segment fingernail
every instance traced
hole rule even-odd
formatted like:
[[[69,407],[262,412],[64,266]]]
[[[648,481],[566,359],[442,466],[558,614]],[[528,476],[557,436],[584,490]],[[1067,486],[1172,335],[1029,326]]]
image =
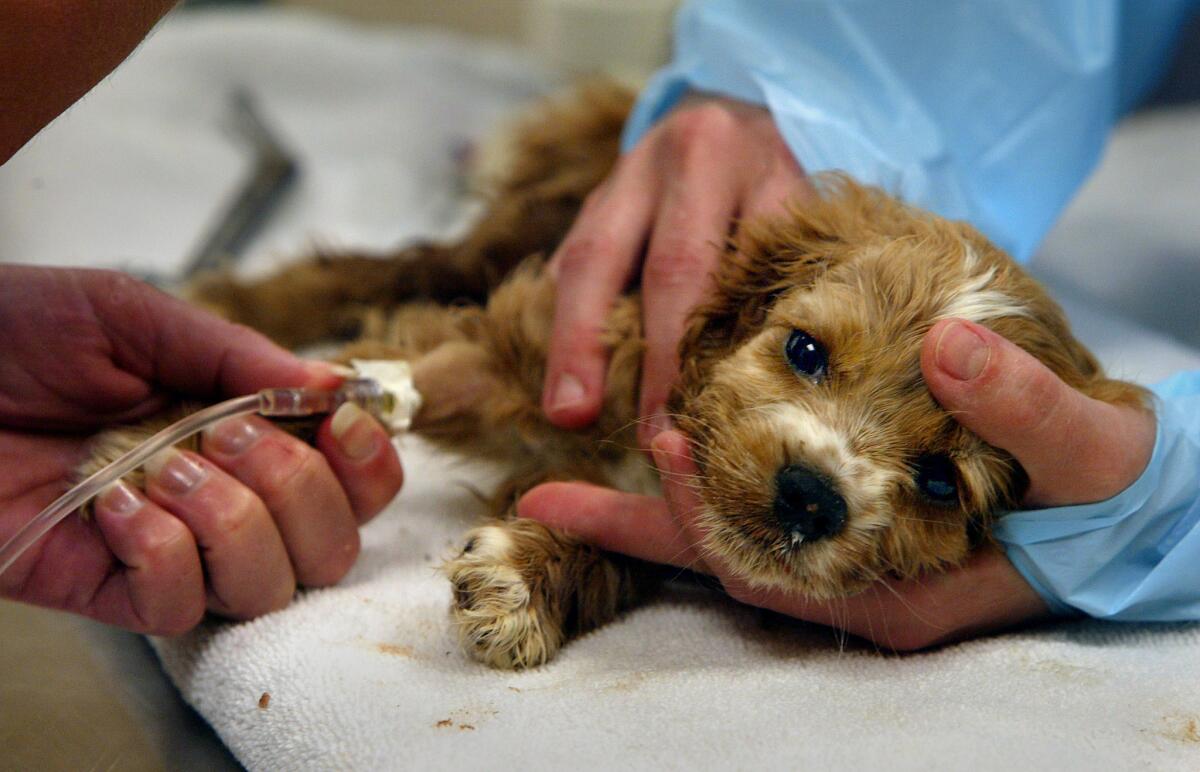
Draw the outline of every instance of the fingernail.
[[[144,499],[134,492],[132,488],[122,481],[117,481],[108,487],[96,502],[96,507],[102,508],[108,513],[122,517],[127,517],[131,516],[140,510],[144,504]]]
[[[666,407],[661,405],[657,409],[651,412],[645,419],[652,438],[663,432],[673,429],[674,425],[666,411]]]
[[[560,377],[553,394],[553,398],[551,402],[551,412],[557,412],[575,406],[583,402],[586,396],[586,392],[582,382],[574,375],[567,373]]]
[[[650,448],[651,454],[656,468],[662,473],[666,473],[671,471],[671,453],[662,447],[657,443],[652,441]]]
[[[342,365],[336,365],[328,362],[315,360],[306,360],[304,365],[309,375],[309,387],[332,387],[340,380],[354,374],[353,370]]]
[[[220,421],[204,430],[204,447],[226,455],[235,456],[241,454],[258,441],[262,433],[258,426],[247,418],[235,417]]]
[[[370,456],[378,447],[380,440],[375,421],[362,409],[353,403],[347,402],[340,406],[333,415],[330,427],[334,437],[344,454],[353,460],[362,460]]]
[[[945,327],[937,342],[935,359],[940,369],[958,380],[967,381],[977,377],[987,364],[990,354],[990,350],[986,342],[974,331],[962,323],[954,322]]]
[[[147,477],[171,493],[178,495],[186,494],[204,480],[208,472],[196,461],[171,448],[155,455],[144,466]]]
[[[652,444],[650,450],[656,469],[661,472],[667,472],[667,461],[665,451],[658,447]]]

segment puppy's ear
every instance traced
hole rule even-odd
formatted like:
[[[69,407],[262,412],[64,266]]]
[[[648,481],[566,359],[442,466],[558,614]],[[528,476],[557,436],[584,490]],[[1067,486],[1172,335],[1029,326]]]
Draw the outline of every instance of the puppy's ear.
[[[920,218],[910,209],[879,189],[858,185],[844,175],[832,174],[816,179],[819,192],[815,198],[793,201],[787,214],[769,220],[744,222],[727,248],[715,276],[714,294],[711,300],[695,310],[681,342],[682,384],[686,393],[689,384],[699,385],[712,364],[761,328],[772,305],[782,293],[811,284],[835,263],[848,259],[873,242],[912,234]]]

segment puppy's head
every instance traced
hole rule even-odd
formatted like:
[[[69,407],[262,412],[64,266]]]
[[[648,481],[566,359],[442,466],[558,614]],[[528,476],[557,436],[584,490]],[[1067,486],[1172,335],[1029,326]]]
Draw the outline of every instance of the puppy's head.
[[[820,199],[773,222],[743,229],[718,274],[716,299],[697,313],[682,344],[684,369],[676,404],[680,427],[693,439],[707,548],[752,585],[783,587],[820,599],[852,594],[884,575],[908,576],[962,562],[994,511],[1016,505],[1025,485],[1024,473],[1009,455],[988,445],[962,427],[936,403],[923,382],[919,361],[922,338],[940,318],[965,318],[985,325],[1032,353],[1069,384],[1107,401],[1140,403],[1138,388],[1104,378],[1092,356],[1073,338],[1060,308],[1009,259],[969,226],[915,211],[877,190],[860,187],[843,178],[829,178]]]

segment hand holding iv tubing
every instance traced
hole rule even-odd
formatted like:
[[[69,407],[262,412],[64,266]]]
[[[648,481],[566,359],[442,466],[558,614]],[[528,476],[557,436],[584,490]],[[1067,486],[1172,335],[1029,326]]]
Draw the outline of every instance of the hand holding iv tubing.
[[[270,388],[202,409],[169,426],[107,466],[80,482],[48,506],[0,548],[0,576],[33,544],[64,518],[158,453],[224,419],[254,413],[264,417],[299,417],[333,413],[344,404],[353,403],[381,420],[390,420],[394,429],[407,426],[409,415],[400,415],[398,422],[394,417],[399,406],[401,413],[412,413],[397,403],[402,399],[394,392],[385,390],[378,381],[370,379],[351,379],[335,390],[320,390],[297,388]]]
[[[387,505],[402,484],[402,471],[388,432],[352,399],[319,424],[313,447],[254,415],[226,418],[206,429],[201,453],[170,449],[147,464],[145,491],[118,482],[96,499],[93,519],[65,518],[0,575],[0,596],[78,613],[136,631],[171,635],[191,629],[207,612],[247,619],[287,605],[297,585],[320,586],[337,582],[349,569],[358,554],[358,527]],[[248,329],[225,322],[118,273],[103,271],[48,269],[0,265],[0,507],[0,543],[5,543],[71,485],[73,473],[87,454],[88,436],[107,426],[137,422],[181,398],[214,401],[271,387],[333,392],[343,380],[329,365],[301,360]]]

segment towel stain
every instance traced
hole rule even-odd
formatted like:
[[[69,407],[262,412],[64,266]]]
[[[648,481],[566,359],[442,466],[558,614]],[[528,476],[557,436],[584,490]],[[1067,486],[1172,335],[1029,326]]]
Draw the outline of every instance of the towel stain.
[[[375,646],[379,652],[390,656],[396,656],[406,658],[412,658],[415,654],[414,650],[411,646],[388,643],[377,643]]]
[[[449,717],[438,720],[432,726],[437,729],[444,729],[455,728],[460,731],[475,731],[478,725],[498,715],[498,711],[490,707],[456,709],[451,711]]]
[[[1031,671],[1042,673],[1047,673],[1067,682],[1090,685],[1097,685],[1104,682],[1104,672],[1096,668],[1074,664],[1054,659],[1039,659],[1035,660],[1022,656]]]
[[[1196,716],[1180,715],[1163,717],[1163,723],[1167,725],[1167,729],[1156,733],[1168,739],[1185,744],[1200,744],[1200,721]]]
[[[648,672],[635,671],[608,684],[603,688],[607,691],[626,692],[636,691],[649,677]]]

